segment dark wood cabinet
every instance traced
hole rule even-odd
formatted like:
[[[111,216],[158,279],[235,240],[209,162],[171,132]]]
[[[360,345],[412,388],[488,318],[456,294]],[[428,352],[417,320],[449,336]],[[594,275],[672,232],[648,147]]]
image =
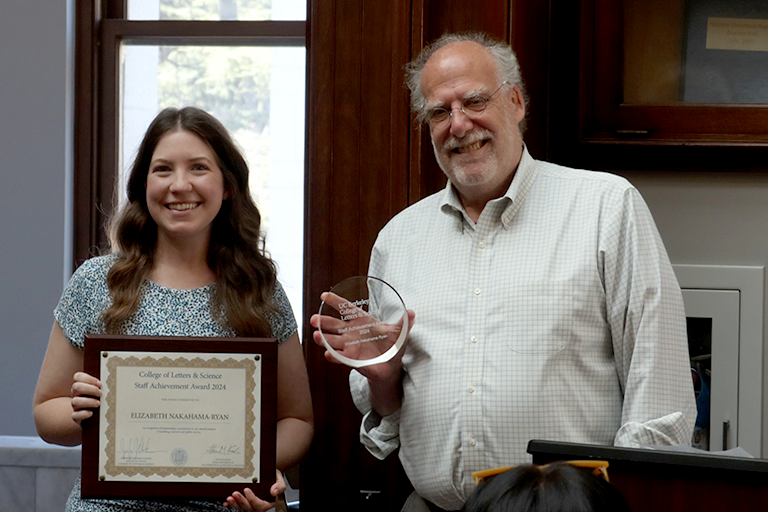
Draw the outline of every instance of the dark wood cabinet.
[[[764,11],[768,20],[768,8],[759,9],[753,1],[731,2],[708,0],[583,0],[576,2],[558,0],[551,3],[548,109],[548,157],[557,162],[581,167],[616,170],[644,168],[702,170],[711,169],[764,170],[768,149],[768,81],[763,85],[759,79],[768,69],[768,52],[758,50],[760,38],[768,28],[754,28],[758,36],[745,44],[735,40],[732,48],[718,48],[712,41],[715,36],[731,29],[720,29],[715,22],[722,19],[736,26]],[[756,91],[747,102],[737,89],[749,82]],[[712,94],[696,94],[703,89]]]

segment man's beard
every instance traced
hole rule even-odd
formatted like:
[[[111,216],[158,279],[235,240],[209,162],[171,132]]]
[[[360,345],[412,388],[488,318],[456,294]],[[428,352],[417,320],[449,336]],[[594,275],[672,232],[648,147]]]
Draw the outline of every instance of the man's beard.
[[[446,155],[457,148],[467,146],[485,140],[485,145],[494,142],[494,136],[490,131],[483,129],[471,132],[462,138],[451,137],[443,145],[440,153],[433,144],[437,161],[440,167],[453,183],[461,185],[471,186],[483,184],[491,180],[494,175],[493,169],[498,163],[493,153],[485,157],[483,162],[474,161],[465,165]]]

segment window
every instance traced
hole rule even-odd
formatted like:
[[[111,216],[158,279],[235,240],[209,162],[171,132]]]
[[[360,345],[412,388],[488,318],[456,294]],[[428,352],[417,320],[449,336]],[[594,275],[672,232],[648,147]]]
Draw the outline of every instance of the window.
[[[123,180],[149,123],[163,107],[193,105],[208,111],[223,122],[243,150],[251,170],[251,192],[261,212],[267,239],[267,249],[278,264],[280,278],[292,303],[297,320],[302,320],[303,218],[305,77],[305,34],[306,0],[135,0],[123,1],[107,0],[101,6],[102,18],[96,5],[78,4],[78,103],[76,131],[76,218],[90,221],[76,227],[75,260],[78,264],[106,245],[104,222],[117,204],[125,199]],[[86,44],[83,26],[92,34],[90,44]]]

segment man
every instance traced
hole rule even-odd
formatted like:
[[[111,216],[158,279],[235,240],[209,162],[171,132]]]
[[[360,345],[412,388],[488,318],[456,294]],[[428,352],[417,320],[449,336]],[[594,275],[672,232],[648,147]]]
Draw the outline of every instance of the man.
[[[403,355],[389,362],[350,373],[352,396],[363,415],[360,439],[372,454],[382,459],[399,447],[399,456],[416,491],[403,510],[458,510],[474,487],[470,473],[487,468],[529,462],[525,447],[531,438],[625,446],[689,443],[696,412],[691,381],[682,297],[659,234],[639,193],[625,179],[607,174],[569,169],[532,159],[523,144],[520,126],[527,114],[522,83],[515,55],[508,46],[477,35],[446,35],[425,49],[408,67],[408,81],[417,117],[428,124],[436,158],[449,180],[448,187],[399,213],[380,233],[372,253],[369,273],[390,283],[416,315]]]

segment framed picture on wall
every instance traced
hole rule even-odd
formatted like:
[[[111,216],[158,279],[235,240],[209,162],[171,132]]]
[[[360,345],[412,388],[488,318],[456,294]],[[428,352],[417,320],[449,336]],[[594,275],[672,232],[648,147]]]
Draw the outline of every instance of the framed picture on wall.
[[[693,103],[734,103],[745,104],[768,103],[768,3],[763,0],[687,0],[685,22],[683,101]]]

